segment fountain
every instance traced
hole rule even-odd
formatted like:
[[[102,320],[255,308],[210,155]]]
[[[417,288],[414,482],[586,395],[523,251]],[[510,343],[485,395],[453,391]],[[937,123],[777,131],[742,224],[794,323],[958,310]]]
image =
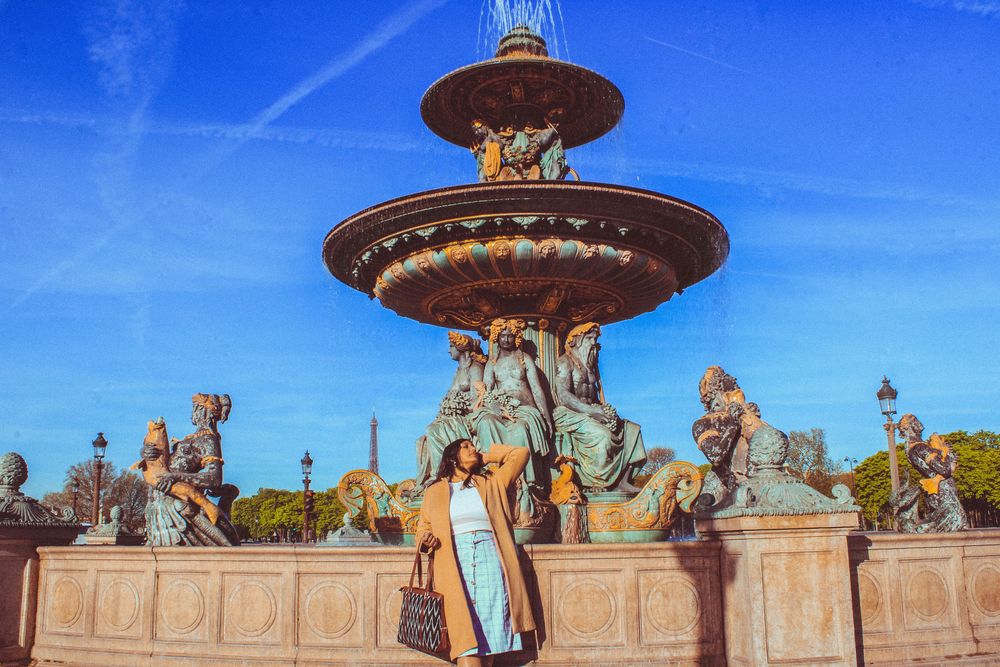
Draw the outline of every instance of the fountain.
[[[520,543],[558,539],[572,504],[586,505],[583,541],[652,541],[664,539],[678,509],[689,512],[702,484],[697,467],[679,461],[655,474],[641,491],[629,485],[632,475],[645,456],[638,425],[621,419],[603,399],[594,348],[589,358],[569,354],[568,343],[601,326],[642,315],[713,273],[728,255],[728,235],[712,214],[687,202],[648,190],[584,181],[569,164],[565,150],[596,140],[617,125],[625,105],[616,85],[591,70],[549,56],[544,39],[522,24],[502,36],[494,58],[456,69],[431,85],[421,101],[421,114],[428,127],[444,140],[472,150],[478,182],[413,194],[376,205],[347,218],[331,230],[323,245],[324,262],[335,277],[403,316],[436,326],[475,332],[491,343],[480,395],[467,385],[459,406],[443,404],[439,420],[458,415],[450,437],[472,437],[483,447],[500,440],[531,447],[534,460],[518,492],[520,514],[514,526]],[[420,507],[421,479],[401,484],[395,495],[378,476],[358,469],[345,475],[339,486],[341,498],[354,514],[367,507],[373,533],[385,543],[410,543]],[[505,355],[532,366],[519,399],[490,385],[493,367],[502,368]],[[582,487],[574,502],[554,502],[552,476]],[[597,447],[597,457],[619,457],[613,473],[590,473],[587,447]],[[431,453],[422,454],[423,482],[433,461],[432,433],[417,444]],[[516,338],[516,344],[498,345],[505,333]]]

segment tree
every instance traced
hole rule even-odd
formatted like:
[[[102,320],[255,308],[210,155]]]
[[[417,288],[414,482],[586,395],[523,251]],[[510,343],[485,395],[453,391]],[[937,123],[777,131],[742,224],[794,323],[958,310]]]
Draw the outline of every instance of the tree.
[[[818,428],[812,428],[809,432],[801,431],[790,431],[788,455],[786,464],[790,472],[802,478],[804,482],[825,495],[830,495],[834,482],[834,476],[840,473],[840,468],[829,455],[825,438],[825,430]]]
[[[654,447],[646,451],[646,462],[633,480],[633,484],[640,487],[647,483],[656,472],[669,463],[674,461],[676,456],[674,448],[664,447]]]
[[[302,526],[303,491],[296,491],[262,488],[254,495],[237,499],[233,505],[232,518],[233,523],[241,534],[251,539],[271,539],[276,533],[282,540]],[[346,510],[338,498],[336,487],[323,491],[317,491],[314,496],[314,513],[312,525],[318,539],[322,539],[327,532],[341,527]],[[367,519],[363,518],[364,524],[358,526],[367,530]],[[357,517],[353,522],[357,527],[360,521]]]
[[[141,531],[145,525],[144,514],[148,490],[147,486],[139,475],[128,470],[119,470],[112,462],[105,462],[103,468],[101,478],[101,515],[105,521],[109,520],[111,508],[116,505],[122,508],[122,521],[130,530]],[[74,478],[78,480],[79,490],[76,505],[77,516],[88,521],[93,503],[93,490],[95,474],[94,460],[90,459],[73,465],[66,472],[63,488],[59,491],[46,493],[41,500],[42,504],[60,511],[73,506],[72,485]]]
[[[891,480],[889,472],[889,456],[887,451],[880,451],[866,458],[855,467],[855,496],[865,518],[871,523],[880,527],[888,527],[891,514],[888,507],[888,502],[891,491]],[[910,466],[905,456],[905,449],[897,446],[897,459],[900,471],[900,480],[906,480],[909,473],[911,479],[919,478],[919,474]]]
[[[943,435],[946,442],[955,450],[959,463],[954,476],[959,495],[972,526],[979,527],[998,524],[1000,509],[1000,434],[981,430],[972,434],[962,431],[957,431]]]

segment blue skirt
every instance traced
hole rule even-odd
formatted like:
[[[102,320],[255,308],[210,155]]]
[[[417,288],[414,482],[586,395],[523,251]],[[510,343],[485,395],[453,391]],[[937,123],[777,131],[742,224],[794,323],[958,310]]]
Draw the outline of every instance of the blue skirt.
[[[470,612],[478,646],[462,654],[464,656],[482,656],[520,650],[522,646],[520,635],[513,633],[506,585],[496,543],[492,531],[475,531],[453,535],[461,579]]]

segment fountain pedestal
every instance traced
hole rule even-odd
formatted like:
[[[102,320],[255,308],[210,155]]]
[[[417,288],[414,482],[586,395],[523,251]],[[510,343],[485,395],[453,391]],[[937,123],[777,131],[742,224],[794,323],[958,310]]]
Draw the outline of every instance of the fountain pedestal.
[[[847,536],[858,527],[857,515],[852,513],[780,516],[748,516],[724,518],[698,518],[695,523],[702,539],[721,542],[720,563],[727,664],[753,666],[778,665],[857,665],[849,551]]]

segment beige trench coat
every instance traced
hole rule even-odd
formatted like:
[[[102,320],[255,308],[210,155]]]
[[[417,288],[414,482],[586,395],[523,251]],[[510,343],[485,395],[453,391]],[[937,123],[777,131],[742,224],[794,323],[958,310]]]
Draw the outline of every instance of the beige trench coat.
[[[528,448],[494,444],[484,456],[484,462],[498,464],[490,477],[476,477],[475,486],[482,499],[491,523],[507,585],[513,632],[529,632],[535,629],[530,599],[520,567],[514,540],[508,491],[528,463],[530,453]],[[477,642],[454,550],[450,517],[450,492],[448,482],[440,479],[425,491],[416,538],[418,546],[428,531],[440,540],[441,545],[435,552],[435,589],[444,596],[445,617],[450,643],[450,654],[452,659],[477,646]]]

